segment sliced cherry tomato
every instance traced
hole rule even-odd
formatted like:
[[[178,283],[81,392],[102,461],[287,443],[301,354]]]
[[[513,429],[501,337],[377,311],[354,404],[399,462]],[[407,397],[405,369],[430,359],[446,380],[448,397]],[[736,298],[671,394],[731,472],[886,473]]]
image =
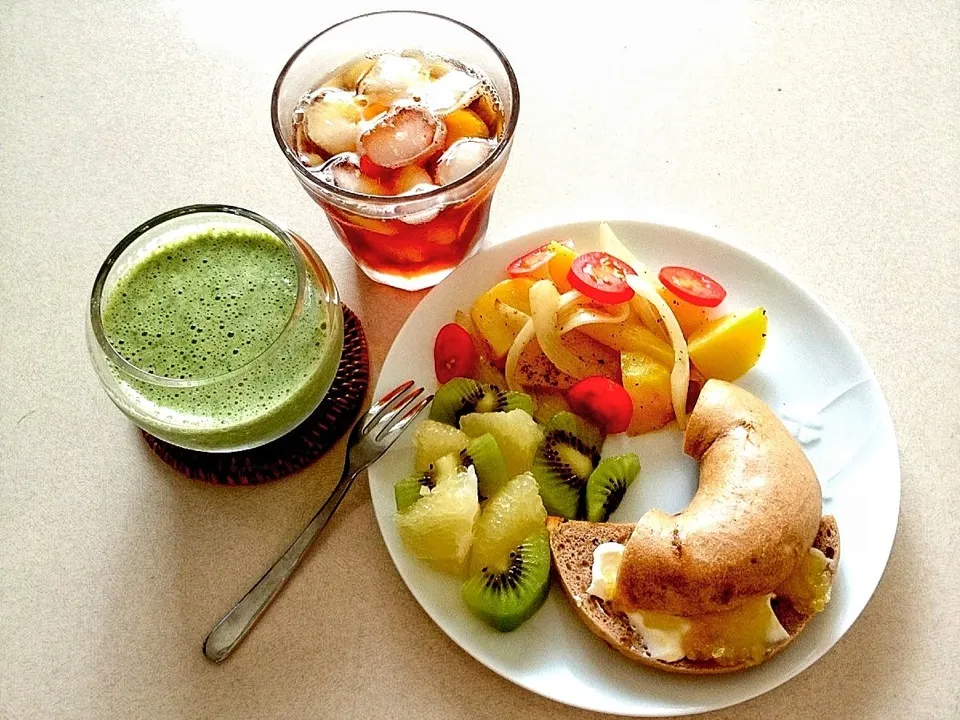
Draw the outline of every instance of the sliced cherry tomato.
[[[519,257],[509,264],[507,268],[507,273],[511,278],[526,277],[533,279],[549,279],[548,263],[555,254],[551,247],[551,243],[547,243]],[[572,249],[573,245],[572,241],[566,240],[559,244]]]
[[[567,278],[572,288],[599,302],[608,303],[619,303],[628,301],[635,295],[634,291],[626,282],[627,275],[636,275],[635,271],[630,266],[613,256],[603,252],[592,252],[581,255],[574,260]]]
[[[726,291],[719,283],[703,273],[689,268],[678,266],[668,266],[662,268],[659,273],[659,279],[667,288],[679,298],[697,306],[710,308],[718,306],[726,296]]]
[[[359,167],[362,174],[375,179],[382,179],[390,175],[394,171],[376,164],[365,155],[360,157]]]
[[[477,355],[473,339],[469,332],[456,323],[449,323],[441,328],[436,337],[434,348],[435,374],[439,382],[444,383],[456,377],[472,377],[476,363]]]
[[[629,426],[633,412],[632,400],[627,392],[622,386],[603,376],[591,376],[580,381],[567,391],[567,399],[573,412],[597,424],[608,434],[623,433]]]

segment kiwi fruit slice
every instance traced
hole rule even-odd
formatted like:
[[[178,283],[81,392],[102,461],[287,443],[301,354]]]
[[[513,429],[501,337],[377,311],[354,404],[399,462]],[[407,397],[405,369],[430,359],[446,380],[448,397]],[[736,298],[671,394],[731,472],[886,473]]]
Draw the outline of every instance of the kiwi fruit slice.
[[[461,589],[461,597],[472,612],[496,629],[504,632],[513,630],[533,615],[542,605],[548,594],[550,577],[550,553],[547,529],[542,527],[534,531],[519,544],[499,566],[485,566],[466,580]]]
[[[493,435],[487,433],[471,440],[459,454],[459,462],[464,467],[472,465],[475,469],[478,480],[478,490],[481,500],[492,497],[497,491],[507,483],[509,479],[504,458]]]
[[[431,489],[435,486],[431,471],[426,471],[413,474],[395,483],[394,488],[396,507],[398,512],[403,512],[414,505],[421,497],[421,488],[424,487]]]
[[[546,424],[556,414],[563,411],[569,411],[570,407],[564,394],[560,392],[552,392],[543,391],[535,393],[533,397],[536,406],[533,415],[534,419],[541,423]]]
[[[589,478],[600,461],[600,450],[604,437],[600,430],[585,420],[569,412],[560,412],[553,416],[544,429],[546,438],[535,455],[532,471],[537,481],[541,497],[548,514],[573,519],[582,514],[582,492]]]
[[[495,385],[483,384],[469,378],[454,378],[443,385],[437,390],[431,406],[430,419],[457,427],[460,417],[470,413],[505,412],[521,408],[532,415],[533,407],[531,398],[523,393],[504,390]]]
[[[454,453],[440,458],[430,465],[428,470],[421,472],[417,472],[398,481],[394,486],[395,500],[398,512],[403,512],[412,506],[422,497],[420,488],[425,487],[431,490],[440,482],[456,474],[458,469],[461,465],[458,454]]]
[[[591,474],[586,484],[585,497],[586,519],[592,522],[604,522],[619,505],[627,489],[640,472],[640,462],[637,454],[630,453],[602,460]]]

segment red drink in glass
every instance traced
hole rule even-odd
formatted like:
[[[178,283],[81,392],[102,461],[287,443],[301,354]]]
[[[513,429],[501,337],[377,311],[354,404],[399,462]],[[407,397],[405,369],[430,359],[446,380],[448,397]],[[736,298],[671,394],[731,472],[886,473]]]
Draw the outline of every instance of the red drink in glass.
[[[477,247],[487,227],[493,194],[508,157],[516,122],[519,98],[516,81],[508,62],[492,44],[470,28],[441,16],[416,12],[381,12],[354,18],[324,31],[296,52],[278,78],[273,100],[274,132],[302,186],[326,212],[333,229],[366,274],[377,281],[410,290],[434,286]],[[397,47],[398,37],[409,49],[347,55],[353,43],[377,43],[381,47]]]

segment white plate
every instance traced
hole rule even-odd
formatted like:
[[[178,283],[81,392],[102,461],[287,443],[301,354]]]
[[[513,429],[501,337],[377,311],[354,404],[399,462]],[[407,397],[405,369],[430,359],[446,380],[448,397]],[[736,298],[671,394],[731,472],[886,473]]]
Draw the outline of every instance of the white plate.
[[[692,266],[720,280],[729,292],[729,307],[766,306],[769,319],[768,342],[758,366],[737,382],[765,400],[797,433],[824,486],[824,512],[835,515],[841,532],[842,554],[832,602],[786,650],[757,668],[724,677],[679,677],[635,665],[596,639],[579,621],[556,585],[542,610],[513,633],[499,634],[471,615],[459,599],[459,581],[434,571],[405,552],[394,527],[394,482],[412,471],[411,432],[370,470],[370,487],[376,514],[386,544],[402,578],[429,616],[464,650],[498,674],[534,692],[566,704],[602,712],[639,716],[675,715],[719,709],[755,697],[794,677],[828,651],[859,616],[878,584],[890,553],[897,525],[900,491],[899,456],[889,411],[871,368],[845,328],[810,294],[760,259],[712,238],[676,228],[633,222],[610,223],[618,235],[651,269],[671,264]],[[554,239],[573,238],[579,250],[595,248],[598,223],[592,221],[544,229],[484,251],[461,266],[422,300],[400,331],[386,359],[375,394],[376,398],[408,378],[434,389],[432,350],[435,331],[502,276],[504,267],[519,254]],[[633,522],[652,506],[672,513],[685,507],[697,487],[697,465],[681,453],[681,434],[675,425],[640,438],[615,437],[607,440],[604,455],[632,450],[640,454],[643,470],[612,519]]]

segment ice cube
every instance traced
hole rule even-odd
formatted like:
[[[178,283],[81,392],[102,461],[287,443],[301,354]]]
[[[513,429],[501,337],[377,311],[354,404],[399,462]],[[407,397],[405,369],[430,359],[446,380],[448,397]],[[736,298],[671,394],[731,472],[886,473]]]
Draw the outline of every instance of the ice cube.
[[[482,93],[482,85],[479,79],[459,69],[453,69],[437,79],[424,81],[411,88],[411,96],[413,100],[422,104],[429,109],[436,115],[443,116],[470,105]]]
[[[355,151],[359,132],[358,125],[361,119],[361,108],[357,105],[354,93],[334,88],[322,88],[314,93],[304,110],[304,125],[306,133],[311,141],[328,153],[335,154]]]
[[[400,220],[409,225],[418,225],[428,223],[435,219],[439,214],[443,206],[439,203],[432,207],[398,216]],[[439,186],[432,183],[428,174],[420,168],[423,175],[427,177],[425,182],[420,182],[405,190],[397,193],[403,196],[410,196],[422,194],[434,190],[439,189]]]
[[[358,152],[369,157],[371,161],[380,166],[393,169],[414,163],[432,154],[443,142],[446,131],[445,124],[425,108],[417,105],[395,104],[390,111],[378,117],[364,127],[358,141]]]
[[[428,78],[429,72],[419,58],[385,54],[379,56],[357,85],[357,91],[374,101],[387,105],[399,99],[410,97],[410,89]]]
[[[493,151],[496,146],[496,141],[477,138],[462,138],[454,143],[442,154],[437,163],[435,174],[435,181],[441,186],[449,184],[465,176],[481,164]]]
[[[298,156],[302,164],[309,168],[321,166],[325,161],[325,157],[313,151],[314,144],[307,138],[303,122],[302,121],[295,124],[294,129],[295,137],[294,146],[298,151]]]
[[[334,156],[318,170],[323,177],[338,187],[353,192],[371,195],[389,195],[388,191],[377,179],[364,175],[360,169],[358,155],[348,152]]]
[[[349,64],[341,73],[339,77],[339,84],[344,88],[350,90],[354,90],[362,79],[376,63],[374,58],[364,57]]]
[[[449,62],[438,57],[432,56],[425,59],[425,63],[429,76],[434,79],[440,78],[451,70],[452,68]]]

